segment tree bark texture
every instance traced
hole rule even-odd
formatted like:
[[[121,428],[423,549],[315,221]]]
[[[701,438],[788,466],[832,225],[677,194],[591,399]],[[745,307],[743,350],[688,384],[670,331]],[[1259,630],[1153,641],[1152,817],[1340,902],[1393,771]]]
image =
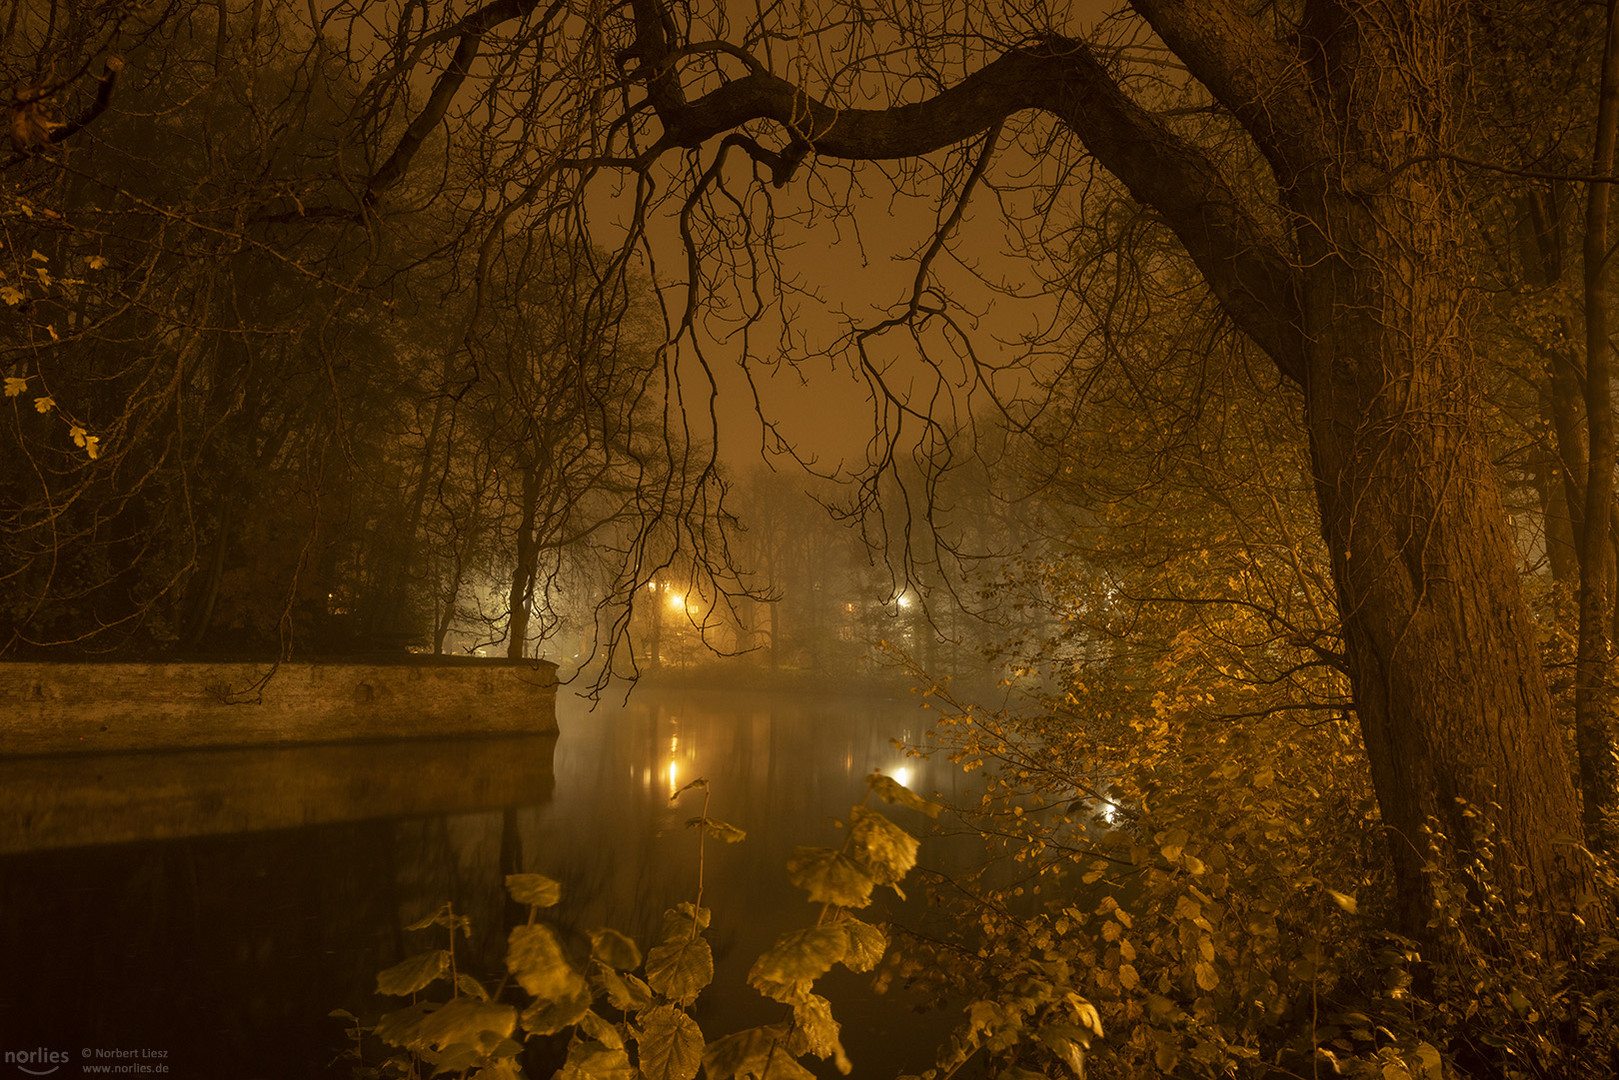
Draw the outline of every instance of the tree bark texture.
[[[1587,835],[1593,847],[1611,850],[1614,839],[1610,832],[1619,792],[1613,742],[1616,700],[1610,631],[1614,616],[1614,556],[1610,533],[1614,496],[1616,449],[1611,391],[1611,350],[1608,338],[1607,299],[1608,224],[1611,183],[1591,182],[1588,192],[1583,253],[1583,286],[1585,313],[1585,409],[1589,436],[1584,519],[1579,544],[1581,567],[1580,615],[1576,678],[1576,741]],[[1619,22],[1615,0],[1609,0],[1592,169],[1594,176],[1610,175],[1614,165],[1616,127],[1619,123]]]
[[[1404,931],[1425,938],[1433,898],[1425,867],[1461,872],[1488,850],[1488,869],[1508,903],[1525,902],[1536,915],[1533,930],[1542,949],[1559,953],[1573,930],[1572,901],[1586,882],[1586,867],[1560,838],[1580,836],[1578,810],[1516,567],[1516,553],[1479,423],[1481,412],[1463,333],[1466,308],[1442,215],[1424,229],[1412,228],[1409,199],[1433,196],[1399,190],[1424,178],[1414,169],[1399,187],[1377,198],[1323,192],[1299,236],[1300,250],[1315,269],[1301,277],[1308,338],[1306,406],[1324,537],[1330,550],[1355,700],[1396,877]]]
[[[1574,934],[1573,905],[1588,883],[1588,866],[1569,842],[1582,835],[1579,813],[1517,569],[1517,555],[1480,423],[1482,415],[1466,327],[1470,321],[1457,186],[1440,152],[1450,146],[1460,35],[1447,5],[1431,0],[1353,10],[1330,3],[1311,4],[1308,75],[1337,145],[1318,163],[1296,148],[1275,154],[1285,202],[1293,214],[1304,347],[1304,393],[1324,536],[1331,556],[1358,715],[1396,876],[1403,929],[1431,941],[1431,868],[1457,875],[1463,887],[1475,866],[1487,872],[1510,912],[1523,903],[1535,945],[1548,954],[1564,954]]]

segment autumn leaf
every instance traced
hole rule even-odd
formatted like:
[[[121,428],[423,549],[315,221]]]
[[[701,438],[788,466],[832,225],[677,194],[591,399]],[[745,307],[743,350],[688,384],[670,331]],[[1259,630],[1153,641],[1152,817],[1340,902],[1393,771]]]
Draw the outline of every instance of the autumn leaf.
[[[672,1005],[661,1005],[647,1011],[640,1019],[639,1046],[641,1071],[646,1080],[691,1080],[698,1072],[705,1043],[701,1030],[689,1015]]]
[[[733,844],[743,841],[746,836],[745,831],[723,821],[702,817],[693,817],[686,822],[686,827],[700,829],[704,834],[712,836],[726,843]]]
[[[756,960],[749,977],[749,983],[759,987],[761,982],[775,984],[811,983],[846,956],[849,943],[848,933],[840,925],[830,924],[789,931],[781,936],[772,948]]]
[[[917,795],[891,777],[880,773],[872,773],[867,778],[868,787],[884,801],[919,811],[931,818],[937,818],[942,808],[937,804],[931,802]]]
[[[798,847],[788,863],[789,878],[795,886],[806,890],[812,903],[829,903],[852,908],[863,907],[870,902],[870,895],[875,883],[873,877],[845,855],[827,848]]]
[[[539,925],[526,925],[513,928],[510,933],[507,960],[507,967],[530,995],[543,1000],[561,1000],[575,997],[585,986],[583,978],[567,962],[558,943],[549,928]]]
[[[836,924],[844,933],[847,939],[847,947],[841,962],[852,971],[863,972],[872,970],[881,959],[888,946],[887,937],[883,930],[870,924],[852,918],[842,920]]]
[[[421,990],[449,970],[450,954],[444,950],[432,950],[405,960],[379,973],[377,980],[377,992],[386,995],[407,996]]]
[[[682,940],[666,941],[650,950],[647,955],[645,968],[647,981],[653,989],[665,997],[682,1005],[690,1005],[712,980],[714,972],[712,954],[708,941],[700,936],[690,936]]]
[[[487,1002],[463,997],[452,1000],[422,1020],[418,1032],[421,1039],[440,1049],[452,1043],[476,1043],[485,1032],[492,1035],[491,1045],[511,1035],[515,1027],[517,1017],[515,1009],[509,1005]]]
[[[516,903],[540,907],[552,907],[560,901],[561,887],[559,883],[543,875],[530,873],[505,875],[505,884],[509,894]]]
[[[854,808],[851,823],[851,834],[854,851],[866,865],[878,885],[896,885],[916,864],[918,840],[877,811],[862,806]]]
[[[587,932],[592,944],[592,957],[609,968],[621,970],[630,970],[639,966],[642,958],[640,951],[633,940],[619,931],[608,928],[598,928]]]
[[[623,1048],[606,1047],[599,1044],[581,1042],[573,1044],[562,1069],[556,1074],[559,1080],[632,1080],[636,1072]]]

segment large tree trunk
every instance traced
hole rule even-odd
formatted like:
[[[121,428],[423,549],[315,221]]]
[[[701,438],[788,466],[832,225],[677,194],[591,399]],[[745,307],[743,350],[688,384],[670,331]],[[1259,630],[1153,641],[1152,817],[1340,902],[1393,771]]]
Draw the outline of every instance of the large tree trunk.
[[[1612,850],[1614,838],[1610,831],[1619,793],[1619,778],[1615,767],[1613,737],[1616,703],[1610,630],[1614,615],[1614,558],[1610,530],[1614,499],[1616,449],[1611,388],[1612,379],[1606,296],[1610,183],[1594,182],[1589,185],[1583,253],[1585,324],[1585,408],[1589,438],[1584,520],[1579,545],[1581,567],[1580,622],[1576,680],[1576,736],[1587,836],[1593,848]],[[1602,177],[1612,173],[1619,120],[1619,26],[1615,0],[1609,0],[1592,173]]]
[[[1480,902],[1470,872],[1479,866],[1499,891],[1508,919],[1522,902],[1527,932],[1544,953],[1563,954],[1573,934],[1572,904],[1588,880],[1589,867],[1566,839],[1581,835],[1580,817],[1518,575],[1516,551],[1479,421],[1481,412],[1465,330],[1468,312],[1443,165],[1411,166],[1376,195],[1345,192],[1326,171],[1316,189],[1300,198],[1301,297],[1305,316],[1307,412],[1324,534],[1332,558],[1354,695],[1397,881],[1402,930],[1445,948],[1450,942],[1429,927],[1434,915],[1431,869],[1448,874]]]

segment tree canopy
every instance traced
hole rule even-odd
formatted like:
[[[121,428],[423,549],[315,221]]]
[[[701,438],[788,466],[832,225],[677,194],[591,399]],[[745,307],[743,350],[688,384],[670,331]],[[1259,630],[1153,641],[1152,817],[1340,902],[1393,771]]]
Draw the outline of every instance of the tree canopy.
[[[1353,719],[1394,885],[1393,926],[1439,955],[1462,949],[1463,931],[1439,918],[1451,874],[1522,916],[1533,951],[1565,960],[1611,921],[1588,849],[1605,847],[1614,795],[1612,437],[1606,274],[1618,53],[1612,5],[1501,3],[1141,0],[1089,26],[1068,6],[913,2],[776,4],[501,0],[478,4],[346,2],[329,5],[102,5],[61,21],[33,11],[12,19],[4,52],[17,92],[6,194],[7,388],[16,409],[5,505],[13,646],[150,620],[170,596],[174,624],[214,610],[231,520],[278,527],[242,500],[298,505],[299,573],[278,575],[328,599],[306,567],[361,554],[401,522],[407,548],[436,525],[438,615],[456,608],[460,570],[486,533],[510,538],[505,615],[520,625],[544,576],[536,553],[608,521],[607,640],[661,571],[680,564],[727,597],[742,597],[713,446],[723,365],[735,359],[757,402],[764,374],[830,352],[865,382],[874,430],[850,509],[885,513],[901,578],[964,558],[963,532],[939,526],[977,414],[1044,448],[1029,473],[1111,559],[1131,537],[1215,553],[1159,577],[1120,574],[1138,601],[1196,603],[1159,592],[1209,572],[1235,581],[1220,619],[1254,683],[1291,684],[1285,706]],[[818,321],[815,249],[896,228],[908,199],[924,204],[907,278],[889,304]],[[1048,323],[1001,341],[980,305],[1029,290],[974,251],[986,207],[1029,255]],[[1140,497],[1158,482],[1139,462],[1092,468],[1094,442],[1135,444],[1182,468],[1227,470],[1164,496],[1174,527],[1143,529]],[[1246,546],[1198,533],[1192,505],[1259,515]],[[570,327],[547,354],[524,305],[563,262],[543,320]],[[385,447],[407,482],[360,483],[367,449]],[[1575,659],[1571,710],[1553,700],[1560,640]],[[502,524],[480,533],[470,515],[499,489]],[[653,308],[662,326],[625,341],[623,322]],[[320,544],[363,506],[377,524]]]

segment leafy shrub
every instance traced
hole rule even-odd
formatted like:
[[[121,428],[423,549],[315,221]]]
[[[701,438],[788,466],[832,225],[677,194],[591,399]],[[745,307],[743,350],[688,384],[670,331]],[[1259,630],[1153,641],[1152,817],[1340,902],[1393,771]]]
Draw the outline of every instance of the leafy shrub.
[[[844,1073],[850,1069],[829,1000],[814,991],[816,982],[837,964],[860,973],[874,970],[889,946],[886,930],[854,915],[870,904],[876,888],[897,888],[915,864],[919,841],[875,808],[864,803],[853,807],[840,848],[798,847],[788,864],[789,876],[821,909],[814,925],[785,933],[751,968],[748,984],[786,1008],[781,1021],[709,1040],[688,1011],[714,978],[713,954],[706,936],[712,914],[701,904],[701,872],[696,897],[664,912],[659,940],[643,953],[635,941],[610,927],[589,931],[590,954],[577,963],[539,913],[562,902],[562,885],[539,874],[509,875],[505,884],[513,900],[529,907],[528,921],[509,931],[505,978],[492,991],[456,967],[456,936],[470,934],[469,922],[447,906],[407,929],[447,931],[449,946],[419,953],[378,974],[378,993],[412,998],[409,1004],[365,1025],[349,1012],[333,1013],[350,1024],[355,1077],[415,1078],[445,1074],[482,1080],[518,1080],[526,1040],[545,1036],[566,1037],[566,1057],[556,1075],[563,1080],[692,1080],[701,1068],[711,1080],[803,1080],[811,1076],[802,1059],[833,1059]],[[939,810],[887,776],[869,776],[867,794],[932,815]],[[710,838],[732,843],[745,839],[741,829],[709,817],[705,812],[686,823],[699,832],[699,869],[703,842]],[[368,1036],[390,1048],[374,1066],[364,1060]],[[702,779],[681,790],[707,787]]]

